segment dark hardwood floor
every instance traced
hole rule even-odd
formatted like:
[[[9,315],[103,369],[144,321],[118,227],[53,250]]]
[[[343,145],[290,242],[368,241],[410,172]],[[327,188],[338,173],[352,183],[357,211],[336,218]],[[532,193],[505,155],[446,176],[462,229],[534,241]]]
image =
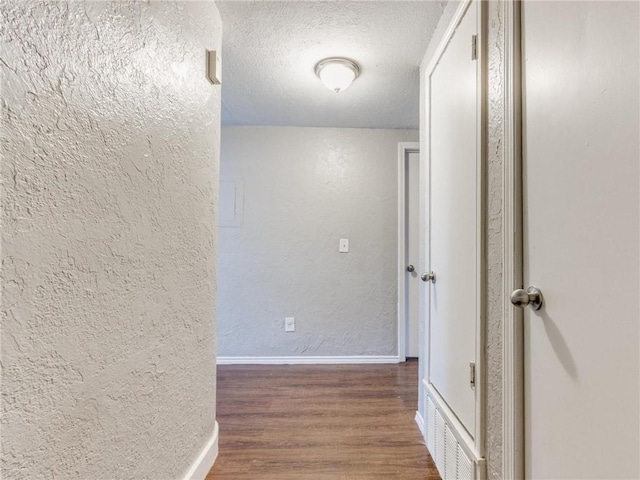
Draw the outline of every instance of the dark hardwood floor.
[[[359,480],[378,479],[419,480],[440,478],[414,421],[417,402],[418,373],[416,360],[404,364],[390,365],[218,366],[217,417],[220,429],[219,456],[207,480],[251,479],[288,480]]]

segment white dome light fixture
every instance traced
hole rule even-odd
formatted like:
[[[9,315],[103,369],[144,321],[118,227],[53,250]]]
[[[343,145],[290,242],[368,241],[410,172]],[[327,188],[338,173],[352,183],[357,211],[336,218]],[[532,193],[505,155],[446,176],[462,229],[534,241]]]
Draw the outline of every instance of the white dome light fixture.
[[[325,86],[336,93],[338,93],[348,88],[351,84],[360,74],[360,68],[358,64],[350,59],[338,57],[334,57],[324,59],[317,63],[315,67],[315,72]]]

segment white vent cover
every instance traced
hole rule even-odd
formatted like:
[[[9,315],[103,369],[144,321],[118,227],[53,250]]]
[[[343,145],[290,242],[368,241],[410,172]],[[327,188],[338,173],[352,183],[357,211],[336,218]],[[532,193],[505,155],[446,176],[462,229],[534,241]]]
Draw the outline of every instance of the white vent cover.
[[[458,454],[459,446],[453,434],[447,425],[445,427],[445,470],[443,475],[445,480],[457,480],[458,478],[457,468],[458,462]]]
[[[459,449],[457,475],[458,480],[474,480],[473,470],[473,466],[472,462],[464,453],[461,449]]]
[[[435,455],[434,459],[437,467],[442,477],[445,477],[444,471],[445,465],[445,460],[444,456],[445,452],[445,423],[441,415],[439,410],[436,409],[435,442]]]
[[[424,432],[426,445],[432,457],[441,476],[445,480],[476,480],[476,471],[473,460],[469,458],[458,441],[452,425],[446,419],[427,393],[425,400],[425,419]]]
[[[435,420],[436,410],[434,405],[432,401],[427,397],[426,422],[426,441],[427,447],[433,458],[435,453],[435,440],[436,436],[435,425],[436,421]]]

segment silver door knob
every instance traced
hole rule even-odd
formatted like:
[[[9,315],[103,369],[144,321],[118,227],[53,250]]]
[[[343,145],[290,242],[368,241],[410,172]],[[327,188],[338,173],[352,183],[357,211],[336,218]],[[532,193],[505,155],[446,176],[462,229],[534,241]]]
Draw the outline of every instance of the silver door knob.
[[[531,286],[525,291],[524,289],[516,289],[511,295],[510,300],[513,305],[520,308],[524,308],[529,305],[534,310],[539,310],[543,303],[543,299],[541,291],[537,287]]]
[[[413,272],[415,271],[415,267],[412,265],[408,265],[406,269],[409,272]]]
[[[431,272],[427,273],[423,273],[421,276],[422,281],[426,282],[430,282],[435,283],[436,279],[435,274],[434,272]]]

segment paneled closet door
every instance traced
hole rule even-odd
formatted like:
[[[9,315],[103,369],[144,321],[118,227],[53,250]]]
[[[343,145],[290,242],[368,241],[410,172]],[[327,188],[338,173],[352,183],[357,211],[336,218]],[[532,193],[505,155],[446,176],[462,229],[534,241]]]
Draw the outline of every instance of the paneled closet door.
[[[431,74],[429,81],[429,193],[429,267],[433,277],[426,278],[429,284],[429,310],[428,381],[460,421],[471,437],[475,437],[476,407],[475,392],[470,383],[470,364],[476,361],[476,339],[480,300],[479,296],[480,246],[479,190],[480,160],[478,148],[478,88],[477,61],[472,49],[478,23],[478,2],[472,2]]]

